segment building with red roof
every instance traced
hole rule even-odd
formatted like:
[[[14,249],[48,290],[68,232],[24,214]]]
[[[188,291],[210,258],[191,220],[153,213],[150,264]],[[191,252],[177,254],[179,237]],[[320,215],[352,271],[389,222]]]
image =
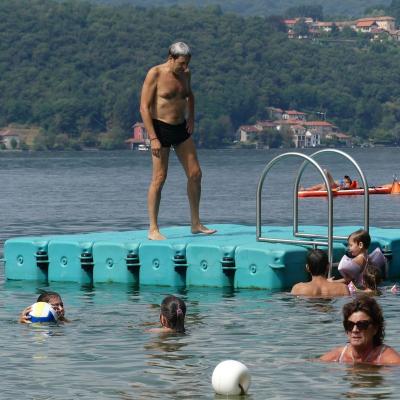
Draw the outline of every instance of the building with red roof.
[[[6,130],[0,131],[0,144],[6,149],[14,149],[19,148],[21,140],[19,134],[8,129]]]
[[[145,127],[143,122],[137,122],[131,127],[133,128],[133,132],[132,137],[126,140],[125,143],[132,149],[136,148],[140,145],[150,146],[150,142],[147,131]]]

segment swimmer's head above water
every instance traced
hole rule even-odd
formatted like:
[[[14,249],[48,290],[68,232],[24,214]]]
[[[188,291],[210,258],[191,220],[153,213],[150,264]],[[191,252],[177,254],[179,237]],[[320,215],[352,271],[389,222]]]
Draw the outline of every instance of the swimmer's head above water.
[[[185,331],[184,323],[186,311],[186,306],[183,300],[170,294],[170,296],[165,297],[161,304],[160,315],[160,322],[163,327],[179,333],[184,333]]]
[[[308,252],[306,262],[306,268],[309,273],[313,276],[326,276],[328,272],[329,266],[329,261],[327,253],[322,250],[318,249],[313,249]]]
[[[348,238],[348,243],[349,249],[352,254],[353,258],[359,254],[363,251],[367,251],[369,247],[371,242],[371,238],[368,231],[361,229],[358,230],[350,234]]]
[[[189,47],[186,43],[182,42],[174,42],[169,48],[168,52],[168,56],[174,59],[178,59],[177,58],[182,56],[186,57],[191,58],[191,51]]]
[[[64,318],[65,313],[64,304],[61,297],[57,292],[53,292],[49,291],[50,292],[44,292],[40,294],[37,300],[37,302],[45,302],[51,305],[52,307],[56,312],[58,316],[61,320]]]

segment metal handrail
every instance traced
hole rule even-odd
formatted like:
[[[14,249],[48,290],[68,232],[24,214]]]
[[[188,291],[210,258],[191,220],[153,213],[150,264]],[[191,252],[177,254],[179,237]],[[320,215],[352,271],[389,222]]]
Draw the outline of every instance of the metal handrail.
[[[369,199],[368,184],[365,176],[363,172],[358,164],[351,156],[344,152],[340,150],[334,149],[322,149],[308,156],[313,159],[322,153],[335,153],[340,155],[348,159],[355,167],[360,177],[364,187],[364,229],[369,232]],[[295,182],[294,189],[293,223],[293,235],[297,237],[310,238],[326,238],[326,235],[317,234],[299,233],[298,230],[298,195],[299,184],[304,170],[308,164],[307,160],[303,162],[303,163],[299,169],[297,177]],[[347,236],[337,236],[333,235],[333,240],[347,240]],[[329,185],[325,186],[328,187]]]
[[[323,170],[315,160],[309,156],[303,154],[301,153],[292,152],[279,155],[270,161],[264,169],[259,180],[257,189],[256,210],[256,240],[259,241],[276,243],[299,244],[318,246],[328,246],[328,255],[330,266],[332,265],[333,257],[333,200],[332,189],[331,189],[327,178]],[[290,157],[301,158],[305,160],[303,164],[310,163],[315,166],[322,177],[327,189],[328,199],[328,228],[327,241],[304,240],[292,239],[281,239],[265,237],[261,237],[261,198],[262,190],[265,179],[266,176],[273,166],[281,160]],[[294,198],[297,199],[298,184],[297,184],[294,191]],[[329,277],[331,274],[331,266],[329,272]]]

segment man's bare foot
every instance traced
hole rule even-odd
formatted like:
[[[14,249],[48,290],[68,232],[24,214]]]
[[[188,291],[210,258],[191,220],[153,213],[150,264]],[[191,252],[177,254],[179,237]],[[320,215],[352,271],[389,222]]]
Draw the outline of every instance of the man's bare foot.
[[[148,231],[148,239],[151,240],[165,240],[166,238],[166,237],[162,235],[159,231],[159,230]]]
[[[198,234],[200,233],[208,235],[214,234],[217,230],[208,228],[203,225],[198,225],[200,226],[192,227],[192,231],[191,229],[192,234]]]

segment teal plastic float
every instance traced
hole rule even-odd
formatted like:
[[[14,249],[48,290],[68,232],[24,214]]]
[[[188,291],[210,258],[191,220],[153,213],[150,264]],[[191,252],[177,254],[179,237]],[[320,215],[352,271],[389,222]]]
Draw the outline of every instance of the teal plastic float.
[[[13,238],[6,241],[4,247],[5,275],[8,280],[17,280],[65,282],[75,282],[79,284],[92,284],[114,282],[138,285],[181,286],[201,286],[276,289],[290,288],[294,283],[307,279],[305,268],[306,251],[312,246],[276,243],[257,242],[254,236],[255,228],[251,226],[226,224],[211,226],[219,231],[214,236],[191,235],[189,227],[173,227],[162,229],[169,239],[162,241],[149,241],[145,230],[122,232],[107,232],[75,235]],[[372,239],[371,249],[379,245],[389,257],[389,278],[396,278],[400,276],[400,229],[369,228]],[[291,227],[271,226],[262,230],[271,237],[282,237],[290,239],[293,235]],[[333,250],[334,261],[338,261],[345,251],[347,242],[334,241]],[[355,226],[335,227],[335,234],[346,236],[360,227]],[[306,232],[323,233],[327,228],[319,226],[306,226]]]

